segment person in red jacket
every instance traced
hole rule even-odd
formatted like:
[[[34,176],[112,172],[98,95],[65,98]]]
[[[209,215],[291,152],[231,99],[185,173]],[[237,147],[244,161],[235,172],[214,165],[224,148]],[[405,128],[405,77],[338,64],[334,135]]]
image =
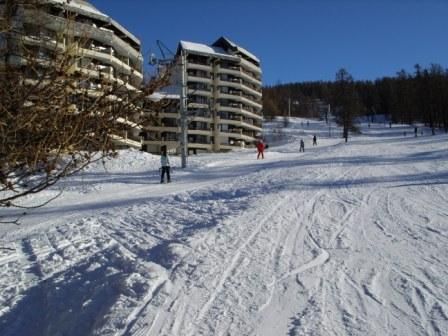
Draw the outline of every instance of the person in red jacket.
[[[256,145],[258,154],[257,155],[257,159],[261,158],[260,157],[260,155],[263,160],[264,158],[264,152],[265,146],[262,140],[260,139],[257,143]]]

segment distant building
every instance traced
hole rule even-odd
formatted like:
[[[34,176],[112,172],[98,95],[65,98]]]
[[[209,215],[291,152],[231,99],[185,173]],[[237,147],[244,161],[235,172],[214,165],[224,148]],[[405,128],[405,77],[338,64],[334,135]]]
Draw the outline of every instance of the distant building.
[[[89,81],[83,80],[82,87],[88,87],[90,95],[95,96],[95,92],[103,90],[99,79],[104,78],[123,86],[128,90],[138,90],[143,78],[143,60],[140,41],[117,22],[95,8],[92,4],[82,0],[38,0],[39,12],[36,11],[36,7],[18,1],[13,19],[14,31],[8,41],[17,41],[16,49],[20,51],[6,58],[0,59],[0,68],[6,62],[15,66],[24,68],[26,73],[27,62],[22,50],[34,53],[40,62],[40,66],[45,67],[55,48],[67,48],[68,44],[67,37],[61,40],[60,36],[70,27],[71,45],[78,44],[74,49],[80,56],[72,69],[73,73],[80,72],[88,75]],[[138,127],[133,134],[127,134],[115,135],[115,140],[123,145],[141,148]],[[6,0],[0,0],[0,12],[5,11]]]
[[[160,102],[161,107],[156,110],[153,110],[145,106],[143,110],[145,113],[151,117],[151,126],[144,127],[141,133],[142,139],[142,150],[153,153],[160,153],[162,146],[167,146],[168,151],[172,153],[180,153],[180,141],[179,143],[181,129],[180,128],[180,102],[179,87],[172,87],[162,92],[154,92],[148,100]]]
[[[143,149],[152,152],[158,152],[163,144],[170,149],[180,150],[180,89],[180,80],[184,71],[184,85],[186,85],[186,111],[188,118],[187,142],[189,151],[208,151],[219,152],[253,145],[256,139],[262,133],[262,89],[260,60],[248,51],[225,38],[221,37],[210,46],[191,42],[181,41],[178,46],[176,56],[177,65],[173,75],[177,84],[177,95],[167,94],[164,99],[172,101],[165,111],[160,111],[157,115],[159,123],[144,130]]]

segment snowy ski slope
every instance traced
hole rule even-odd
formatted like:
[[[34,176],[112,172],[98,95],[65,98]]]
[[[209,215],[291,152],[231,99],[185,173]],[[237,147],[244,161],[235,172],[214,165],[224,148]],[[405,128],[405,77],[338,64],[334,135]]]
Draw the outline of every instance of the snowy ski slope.
[[[363,335],[448,335],[448,138],[447,134],[413,136],[413,127],[404,125],[362,125],[362,134],[350,138],[347,145],[336,135],[338,131],[333,124],[330,138],[328,125],[320,121],[293,119],[286,129],[280,123],[271,123],[266,136],[270,146],[263,160],[257,160],[253,148],[226,154],[204,154],[190,157],[187,169],[174,168],[172,184],[159,184],[157,156],[130,150],[122,152],[118,160],[109,162],[105,171],[99,164],[26,202],[33,205],[64,190],[63,195],[45,207],[31,210],[21,220],[21,225],[1,224],[0,232],[0,336],[95,335],[119,336],[198,335]],[[0,215],[14,219],[20,213],[13,209],[2,209]],[[299,153],[299,140],[305,139],[306,153]],[[312,134],[317,134],[318,146],[312,146]],[[171,158],[178,167],[180,159]]]

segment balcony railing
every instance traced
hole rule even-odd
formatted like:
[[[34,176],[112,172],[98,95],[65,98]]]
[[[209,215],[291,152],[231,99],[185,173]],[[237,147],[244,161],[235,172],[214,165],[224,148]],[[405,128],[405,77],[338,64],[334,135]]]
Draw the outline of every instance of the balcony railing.
[[[252,72],[248,71],[243,68],[242,69],[241,71],[247,75],[248,75],[253,78],[259,81],[261,81],[261,80],[260,76]]]
[[[208,131],[214,130],[210,127],[198,126],[190,126],[189,124],[188,129],[189,130],[205,131],[209,132]]]
[[[241,69],[241,67],[240,66],[232,65],[234,66],[230,65],[221,64],[220,67],[224,69],[234,70],[236,71],[240,71]]]
[[[192,109],[187,111],[187,115],[192,118],[198,118],[209,119],[213,117],[208,109]]]
[[[187,59],[187,62],[190,64],[194,64],[206,66],[210,66],[211,65],[206,62],[206,61],[194,59]]]
[[[223,107],[239,108],[242,108],[242,104],[236,103],[221,103],[220,106]]]
[[[195,71],[188,71],[187,74],[187,76],[189,76],[201,78],[211,79],[211,76],[209,74],[205,73],[203,73]]]
[[[222,82],[232,83],[236,83],[241,84],[242,82],[242,80],[238,78],[220,78],[219,80]]]

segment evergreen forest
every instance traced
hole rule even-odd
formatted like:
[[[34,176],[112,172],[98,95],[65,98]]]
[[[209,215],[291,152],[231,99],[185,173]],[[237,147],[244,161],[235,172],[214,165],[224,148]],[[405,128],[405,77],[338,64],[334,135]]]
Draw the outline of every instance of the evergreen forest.
[[[417,64],[411,73],[401,69],[394,77],[385,77],[372,81],[355,80],[347,70],[342,68],[337,72],[334,81],[321,81],[272,85],[263,88],[263,94],[264,114],[267,118],[275,116],[295,116],[317,118],[326,118],[328,111],[334,116],[339,124],[343,126],[343,136],[347,138],[348,131],[355,131],[356,127],[354,123],[355,118],[359,116],[365,116],[374,121],[376,115],[385,115],[391,123],[404,123],[411,124],[422,123],[431,128],[433,135],[439,130],[448,131],[448,70],[437,64],[432,64],[428,67],[424,68]]]

